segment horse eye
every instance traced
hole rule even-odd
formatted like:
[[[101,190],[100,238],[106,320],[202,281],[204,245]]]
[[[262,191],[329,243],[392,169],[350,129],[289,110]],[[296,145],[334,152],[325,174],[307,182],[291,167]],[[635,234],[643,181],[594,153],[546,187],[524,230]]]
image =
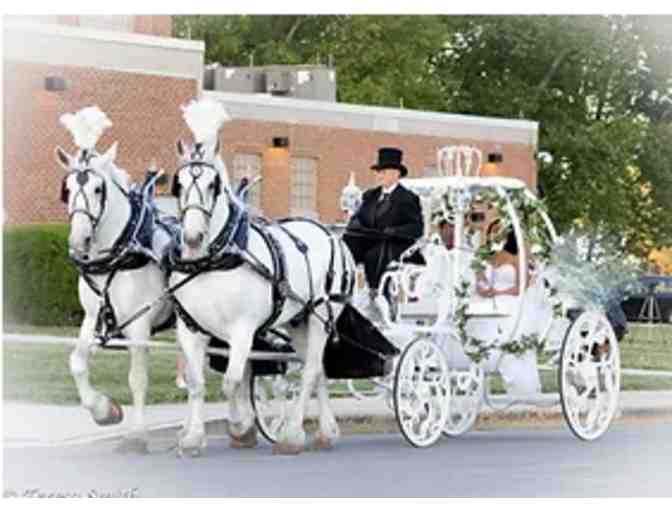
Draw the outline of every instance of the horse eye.
[[[94,189],[94,193],[99,194],[103,193],[102,192],[102,187],[99,186]]]

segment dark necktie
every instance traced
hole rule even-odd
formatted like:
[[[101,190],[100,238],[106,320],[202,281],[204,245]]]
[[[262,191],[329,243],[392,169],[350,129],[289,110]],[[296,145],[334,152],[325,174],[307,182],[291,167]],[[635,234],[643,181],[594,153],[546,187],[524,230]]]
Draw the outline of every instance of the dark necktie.
[[[382,192],[380,196],[378,201],[376,202],[374,210],[374,214],[376,219],[376,224],[378,218],[383,215],[387,208],[387,205],[390,199],[390,193],[386,193]]]

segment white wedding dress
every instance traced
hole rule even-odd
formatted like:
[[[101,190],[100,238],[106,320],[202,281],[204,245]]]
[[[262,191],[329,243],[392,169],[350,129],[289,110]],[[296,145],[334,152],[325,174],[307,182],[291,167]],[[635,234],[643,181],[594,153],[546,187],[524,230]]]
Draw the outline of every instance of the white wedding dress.
[[[540,392],[541,386],[537,364],[537,356],[535,350],[529,350],[520,356],[504,353],[494,348],[485,364],[486,371],[498,371],[502,377],[507,393],[516,398],[524,398]],[[507,312],[508,316],[494,318],[490,317],[473,317],[467,321],[467,333],[485,342],[496,345],[509,341],[516,322],[518,297],[509,295],[499,295],[493,298],[484,298],[477,295],[476,300],[494,300],[494,309]],[[547,315],[546,307],[540,300],[538,289],[533,286],[526,290],[522,300],[522,312],[516,338],[532,334],[542,334],[544,320],[539,320]],[[486,270],[486,277],[490,286],[499,292],[516,286],[516,270],[512,265],[506,264],[495,267],[490,266]]]

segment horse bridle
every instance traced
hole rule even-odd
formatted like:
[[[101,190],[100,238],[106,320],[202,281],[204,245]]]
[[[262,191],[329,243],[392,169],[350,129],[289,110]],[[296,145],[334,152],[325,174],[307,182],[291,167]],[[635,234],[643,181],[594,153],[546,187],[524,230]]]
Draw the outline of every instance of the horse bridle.
[[[191,209],[197,210],[203,213],[209,221],[211,218],[218,198],[221,193],[221,178],[215,166],[209,163],[198,160],[192,160],[177,168],[174,175],[172,184],[171,193],[178,201],[179,217],[183,218],[186,212]],[[215,179],[213,183],[213,191],[214,193],[211,207],[209,209],[205,207],[205,201],[204,190],[198,185],[198,180],[203,174],[203,167],[212,169],[215,173]],[[186,197],[187,199],[194,188],[198,195],[199,203],[188,204],[182,208],[181,199],[182,186],[179,182],[179,174],[185,168],[189,169],[192,180],[186,191]]]
[[[79,187],[75,194],[75,202],[78,195],[82,195],[84,202],[84,208],[80,207],[76,207],[69,211],[69,222],[78,213],[83,214],[89,218],[92,224],[93,231],[95,230],[101,219],[105,211],[107,199],[107,189],[105,179],[91,168],[77,169],[68,172],[63,178],[61,190],[61,201],[69,206],[70,194],[67,188],[67,181],[72,174],[76,175],[76,181]],[[92,213],[92,209],[89,198],[84,191],[84,187],[92,174],[101,177],[102,181],[102,186],[100,190],[101,196],[100,211],[97,216]]]

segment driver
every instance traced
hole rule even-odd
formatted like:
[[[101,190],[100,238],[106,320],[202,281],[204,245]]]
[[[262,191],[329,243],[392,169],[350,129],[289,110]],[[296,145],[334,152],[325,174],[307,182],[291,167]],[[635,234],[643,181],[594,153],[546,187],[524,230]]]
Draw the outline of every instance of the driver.
[[[375,299],[381,277],[389,263],[394,260],[398,260],[401,254],[423,235],[423,218],[419,199],[417,195],[400,184],[399,179],[407,175],[408,170],[402,163],[402,152],[399,148],[379,148],[378,155],[378,162],[370,168],[376,172],[379,186],[368,190],[363,194],[361,206],[352,217],[344,236],[344,240],[357,263],[363,263],[367,282],[371,293],[371,299]]]

